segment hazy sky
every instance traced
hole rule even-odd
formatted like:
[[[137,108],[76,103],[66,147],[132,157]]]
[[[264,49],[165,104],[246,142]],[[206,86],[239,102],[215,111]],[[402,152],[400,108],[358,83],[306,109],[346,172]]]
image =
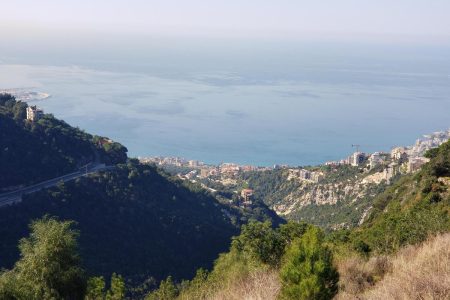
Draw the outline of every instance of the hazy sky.
[[[450,39],[450,0],[444,0],[255,0],[108,0],[3,0],[1,4],[1,12],[0,28],[2,32],[17,35],[38,30],[42,32],[56,30],[94,30],[102,32],[119,32],[126,33],[168,35],[240,36],[259,37],[283,36],[292,37],[342,37],[357,38],[368,37],[385,38],[394,40],[400,37],[416,41],[441,40]]]

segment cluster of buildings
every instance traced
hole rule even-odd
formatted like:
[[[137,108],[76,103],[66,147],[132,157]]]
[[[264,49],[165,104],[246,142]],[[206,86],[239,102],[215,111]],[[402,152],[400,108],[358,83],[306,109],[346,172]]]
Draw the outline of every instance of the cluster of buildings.
[[[178,167],[187,167],[196,168],[205,164],[196,160],[187,160],[183,158],[177,157],[165,157],[159,156],[157,157],[149,157],[139,158],[141,162],[146,163],[154,163],[154,164],[162,166],[167,165],[172,165]]]
[[[325,165],[335,166],[342,165],[360,166],[362,164],[366,161],[368,157],[365,153],[357,151],[352,154],[348,157],[339,161],[330,161],[325,163]]]
[[[424,157],[424,155],[429,149],[436,148],[450,139],[450,128],[449,130],[436,132],[423,136],[423,138],[416,140],[414,145],[406,147],[396,147],[392,149],[390,153],[379,152],[375,152],[371,154],[366,154],[362,152],[355,152],[347,158],[339,161],[331,161],[324,164],[334,166],[339,165],[368,166],[369,170],[381,165],[385,166],[384,172],[387,180],[398,173],[413,173],[420,169],[423,165],[430,160]]]
[[[429,134],[425,135],[421,138],[417,140],[414,145],[407,147],[397,147],[391,150],[392,167],[399,169],[400,172],[412,173],[418,171],[423,165],[429,161],[429,159],[424,157],[425,153],[430,149],[438,147],[442,144],[446,142],[450,139],[450,128],[449,130],[436,132]]]
[[[289,169],[289,171],[288,180],[295,179],[302,181],[310,182],[312,183],[316,183],[323,179],[324,175],[322,172],[316,171],[312,171],[304,169]]]
[[[407,152],[410,157],[419,157],[423,156],[425,152],[432,148],[436,148],[450,139],[450,129],[446,130],[448,131],[443,131],[435,132],[431,134],[424,135],[423,138],[416,140],[416,143],[412,146],[408,147]]]
[[[372,174],[366,178],[366,182],[381,182],[383,179],[389,182],[392,177],[400,173],[413,173],[420,169],[429,160],[423,156],[429,149],[437,147],[450,139],[450,129],[446,131],[435,132],[417,140],[414,145],[407,147],[395,147],[389,153],[383,152],[376,152],[369,154],[359,151],[355,152],[348,157],[339,161],[333,161],[325,163],[325,165],[337,166],[342,165],[350,165],[356,167],[363,167],[367,170],[372,170],[378,167],[379,171]],[[289,172],[288,180],[293,179],[313,183],[317,183],[323,179],[324,173],[320,171],[300,168],[291,168],[287,166],[280,166],[276,165],[272,168],[268,167],[257,167],[249,165],[240,165],[232,163],[223,163],[216,166],[207,164],[203,162],[195,160],[188,160],[178,157],[151,157],[139,159],[144,163],[153,163],[163,167],[166,166],[173,166],[187,168],[187,174],[185,169],[183,175],[179,174],[180,178],[191,180],[209,178],[221,182],[226,185],[229,180],[235,182],[239,174],[243,172],[258,171],[263,171],[281,168],[287,169]],[[249,189],[245,189],[240,192],[241,205],[246,206],[251,205],[251,200],[253,195],[253,191]],[[40,111],[35,107],[30,107],[30,117],[27,110],[27,118],[33,120],[39,117]]]
[[[240,165],[233,163],[224,163],[217,165],[209,165],[203,162],[195,160],[187,160],[183,158],[177,157],[157,157],[151,157],[139,158],[142,163],[153,163],[159,166],[174,166],[176,167],[194,169],[188,173],[190,178],[195,175],[201,178],[205,178],[219,176],[224,176],[230,178],[236,177],[239,173],[243,172],[258,171],[268,170],[271,168],[263,167],[258,167],[250,165]]]

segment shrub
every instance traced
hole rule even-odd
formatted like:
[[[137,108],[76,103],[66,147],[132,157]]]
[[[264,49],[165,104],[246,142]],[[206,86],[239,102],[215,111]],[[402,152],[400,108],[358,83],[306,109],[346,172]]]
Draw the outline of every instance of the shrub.
[[[287,251],[283,259],[283,263],[280,274],[282,285],[281,297],[285,299],[330,299],[337,293],[338,274],[332,263],[332,253],[323,243],[324,236],[322,231],[315,227],[310,227],[301,238],[294,241]]]

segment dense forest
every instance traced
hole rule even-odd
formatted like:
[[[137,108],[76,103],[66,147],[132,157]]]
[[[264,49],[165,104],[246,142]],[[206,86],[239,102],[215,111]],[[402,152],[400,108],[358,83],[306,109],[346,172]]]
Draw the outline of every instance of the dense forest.
[[[232,236],[239,232],[239,227],[251,219],[262,220],[269,219],[277,224],[282,221],[264,205],[257,206],[252,210],[242,210],[220,202],[210,193],[199,187],[173,178],[152,166],[142,165],[136,160],[126,158],[126,148],[117,143],[99,143],[101,137],[92,136],[57,119],[50,115],[46,115],[36,123],[24,120],[25,103],[15,101],[12,97],[3,95],[0,107],[1,127],[0,149],[6,149],[0,157],[2,187],[25,185],[72,171],[82,164],[97,159],[101,162],[115,166],[114,170],[93,174],[32,194],[24,195],[21,203],[0,209],[0,267],[11,268],[19,256],[18,241],[28,234],[28,225],[31,221],[50,215],[61,219],[75,221],[74,227],[82,232],[79,242],[83,266],[88,274],[109,276],[114,272],[121,274],[129,284],[137,285],[147,280],[150,285],[171,274],[175,279],[191,278],[199,267],[209,268],[216,257],[228,248]]]

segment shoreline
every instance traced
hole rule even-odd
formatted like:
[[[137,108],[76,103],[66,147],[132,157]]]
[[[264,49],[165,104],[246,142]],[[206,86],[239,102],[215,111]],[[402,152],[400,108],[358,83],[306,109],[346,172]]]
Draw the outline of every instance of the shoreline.
[[[51,97],[51,94],[43,92],[35,91],[35,88],[12,88],[8,89],[0,89],[0,94],[4,93],[9,94],[10,94],[16,98],[16,100],[24,102],[28,102],[43,101]]]

